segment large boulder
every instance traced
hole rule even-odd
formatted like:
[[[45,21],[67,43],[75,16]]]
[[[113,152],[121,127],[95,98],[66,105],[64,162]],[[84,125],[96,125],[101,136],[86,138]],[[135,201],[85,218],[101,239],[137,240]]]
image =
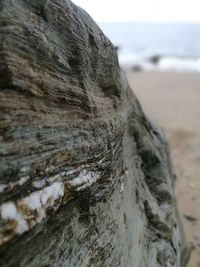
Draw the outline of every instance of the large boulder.
[[[0,267],[48,267],[108,266],[139,267],[184,267],[188,254],[178,217],[173,189],[173,175],[166,140],[162,132],[147,119],[119,67],[116,49],[86,12],[76,6],[70,0],[53,0],[44,2],[40,0],[0,0]]]

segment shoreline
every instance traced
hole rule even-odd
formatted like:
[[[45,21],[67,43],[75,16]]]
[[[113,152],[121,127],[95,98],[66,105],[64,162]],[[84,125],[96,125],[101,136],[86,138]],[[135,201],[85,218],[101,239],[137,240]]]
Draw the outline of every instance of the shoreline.
[[[153,54],[150,56],[143,57],[137,58],[136,56],[129,54],[125,55],[119,51],[119,60],[122,66],[128,67],[131,70],[137,72],[178,72],[200,73],[200,58],[196,57],[197,58],[192,58],[184,56],[169,56],[165,55]]]

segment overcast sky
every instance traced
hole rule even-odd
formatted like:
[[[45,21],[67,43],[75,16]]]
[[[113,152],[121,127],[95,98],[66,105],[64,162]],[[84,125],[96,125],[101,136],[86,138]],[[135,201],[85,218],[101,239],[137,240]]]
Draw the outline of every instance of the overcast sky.
[[[163,22],[200,22],[200,0],[72,0],[73,2],[82,7],[98,22],[126,21],[140,21]]]

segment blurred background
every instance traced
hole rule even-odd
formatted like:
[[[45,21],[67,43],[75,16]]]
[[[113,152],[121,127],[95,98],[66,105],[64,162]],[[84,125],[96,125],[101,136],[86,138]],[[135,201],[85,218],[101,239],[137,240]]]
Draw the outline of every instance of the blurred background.
[[[89,0],[74,0],[75,3],[85,9],[99,25],[102,30],[111,40],[118,49],[119,61],[122,67],[126,72],[130,85],[138,97],[147,115],[165,129],[167,135],[170,143],[172,156],[175,170],[177,175],[176,180],[176,193],[181,217],[191,251],[191,258],[188,267],[200,267],[200,11],[200,0],[125,0],[121,1],[111,0],[103,0],[99,1]]]

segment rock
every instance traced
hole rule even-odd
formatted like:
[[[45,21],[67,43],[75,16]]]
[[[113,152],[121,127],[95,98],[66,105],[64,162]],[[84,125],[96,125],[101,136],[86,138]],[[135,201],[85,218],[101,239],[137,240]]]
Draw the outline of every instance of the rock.
[[[88,14],[68,0],[55,0],[43,2],[39,0],[1,0],[0,5],[0,162],[0,266],[9,267],[36,267],[54,266],[58,267],[111,266],[137,267],[142,266],[167,267],[185,266],[188,256],[188,252],[178,217],[173,189],[173,173],[168,152],[167,142],[162,132],[147,119],[119,67],[116,50]]]
[[[193,221],[197,221],[197,218],[194,216],[190,214],[184,214],[184,216],[187,220],[195,222]]]
[[[161,55],[154,55],[148,58],[149,62],[151,62],[153,64],[157,65],[160,61],[162,57]]]
[[[143,69],[142,65],[136,64],[134,64],[131,68],[132,71],[135,72],[142,72],[143,70]]]
[[[120,52],[121,48],[121,46],[117,45],[116,47],[115,45],[115,50],[118,52]]]

